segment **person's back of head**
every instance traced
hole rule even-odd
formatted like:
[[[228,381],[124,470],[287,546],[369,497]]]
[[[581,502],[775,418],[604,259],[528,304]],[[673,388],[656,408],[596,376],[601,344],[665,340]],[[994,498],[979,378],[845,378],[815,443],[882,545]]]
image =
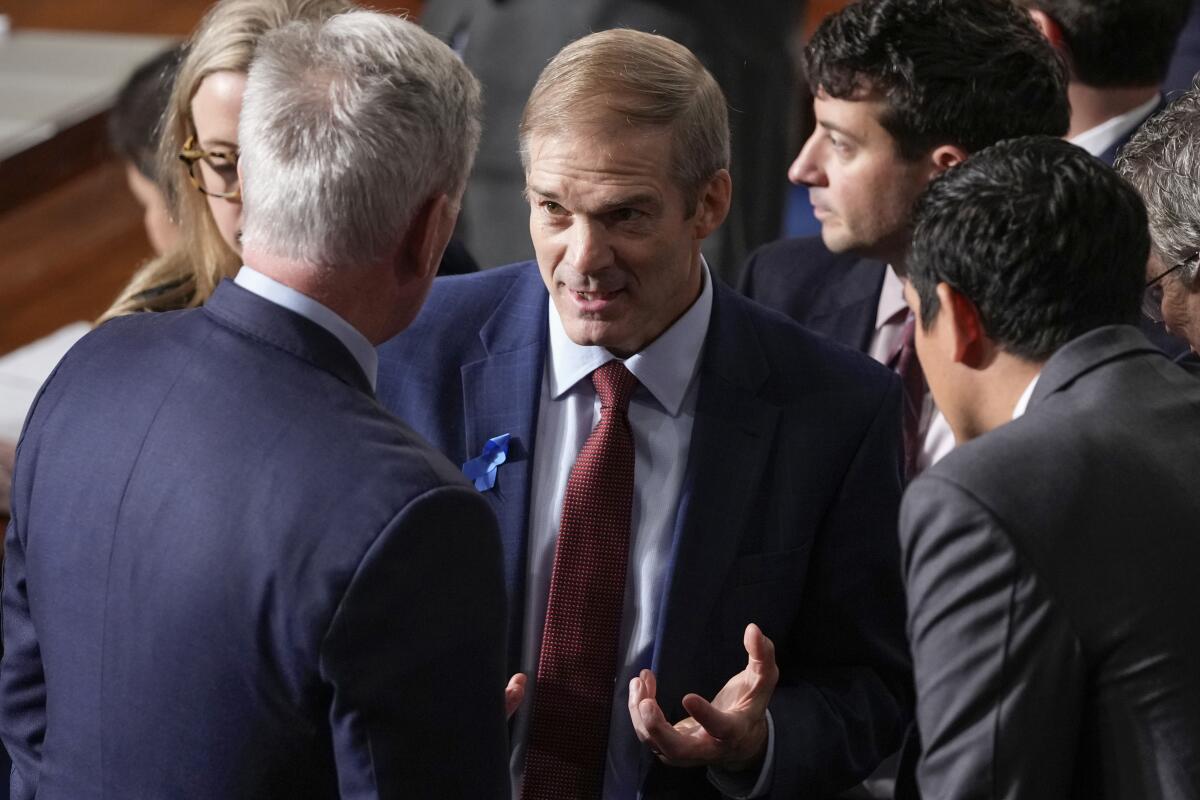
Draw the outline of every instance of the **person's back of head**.
[[[1069,119],[1065,67],[1026,14],[1013,6],[1011,0],[862,0],[827,18],[816,30],[803,55],[812,94],[852,100],[881,95],[887,107],[880,121],[894,138],[901,154],[912,159],[942,144],[954,145],[970,153],[1003,139],[1040,134],[1060,136],[1067,131]]]
[[[911,283],[920,301],[921,321],[926,330],[934,324],[941,304],[937,290],[944,283],[976,306],[985,335],[1004,351],[1031,362],[1043,362],[1065,343],[1100,326],[1135,323],[1138,318],[1144,267],[1149,247],[1145,208],[1133,188],[1106,165],[1072,144],[1051,137],[1029,137],[1001,142],[978,153],[931,184],[915,205],[913,245],[908,263]]]
[[[155,252],[160,256],[175,247],[179,238],[179,228],[168,209],[162,176],[157,159],[158,147],[175,77],[184,53],[183,47],[177,45],[161,52],[136,68],[119,91],[107,118],[107,132],[110,146],[117,156],[126,162],[126,179],[131,192],[143,208],[143,220],[148,239]]]
[[[176,46],[165,50],[138,66],[130,75],[118,93],[107,118],[107,129],[110,145],[118,156],[132,163],[149,180],[158,181],[157,151],[164,115],[168,105],[177,71],[184,54],[183,46]]]
[[[451,49],[412,23],[395,16],[355,10],[319,24],[294,23],[264,36],[250,71],[239,128],[243,190],[243,244],[248,264],[280,263],[307,284],[336,292],[339,281],[358,280],[360,270],[380,268],[415,271],[423,280],[428,252],[414,263],[408,247],[410,235],[425,236],[430,225],[449,236],[480,135],[481,98],[479,84]],[[432,247],[434,272],[445,240]],[[417,307],[425,293],[418,290]]]
[[[916,349],[937,406],[944,413],[960,445],[1010,421],[1022,395],[1026,398],[1044,363],[1071,341],[1103,326],[1134,324],[1138,317],[1143,285],[1142,276],[1149,246],[1145,209],[1135,191],[1108,166],[1073,144],[1053,137],[1025,137],[989,146],[932,182],[914,206],[907,300],[918,317]]]
[[[1040,12],[1051,20],[1061,37],[1074,81],[1097,88],[1158,86],[1166,77],[1177,40],[1187,19],[1191,6],[1190,0],[1018,0],[1018,4],[1030,10]]]

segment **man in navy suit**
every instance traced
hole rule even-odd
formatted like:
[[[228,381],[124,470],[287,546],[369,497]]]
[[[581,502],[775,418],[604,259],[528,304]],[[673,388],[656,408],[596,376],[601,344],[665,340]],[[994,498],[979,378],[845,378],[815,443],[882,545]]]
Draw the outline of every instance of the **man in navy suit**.
[[[896,364],[910,326],[901,290],[912,203],[932,178],[964,160],[968,154],[1002,139],[1031,134],[1063,135],[1067,130],[1069,115],[1064,67],[1025,13],[1006,0],[862,0],[825,19],[805,49],[806,74],[813,93],[817,127],[788,171],[793,184],[807,185],[822,237],[784,240],[763,247],[750,257],[743,272],[741,290],[748,296],[795,319],[807,327],[886,363]],[[911,399],[914,450],[909,455],[911,471],[919,473],[954,447],[952,431],[917,378]]]
[[[491,798],[506,794],[503,682],[504,592],[495,517],[453,465],[377,404],[375,344],[399,332],[416,316],[445,247],[479,132],[479,86],[448,48],[409,22],[358,11],[318,25],[291,25],[264,38],[246,84],[241,129],[246,266],[201,309],[114,319],[83,339],[65,358],[40,393],[19,446],[3,588],[4,657],[0,672],[0,732],[15,764],[10,781],[15,798]]]
[[[380,398],[470,474],[499,515],[511,612],[509,626],[510,703],[516,709],[510,773],[518,797],[829,797],[854,784],[896,747],[909,717],[910,679],[903,633],[895,525],[899,490],[899,383],[886,370],[721,287],[700,255],[701,242],[723,222],[730,199],[728,120],[720,89],[687,48],[655,35],[612,29],[565,47],[545,69],[526,106],[520,129],[536,261],[438,282],[414,326],[380,348]],[[591,582],[572,567],[575,547],[606,549],[591,565],[614,578]],[[593,502],[597,484],[609,487],[615,500],[579,526],[579,505]],[[595,681],[589,693],[562,692],[563,675]],[[577,657],[604,636],[608,642],[604,663]],[[562,619],[583,625],[585,635],[565,646]],[[586,720],[559,713],[550,697],[587,710]],[[547,770],[560,781],[558,794],[544,791]],[[624,495],[609,477],[625,474]],[[609,435],[625,449],[604,450]]]

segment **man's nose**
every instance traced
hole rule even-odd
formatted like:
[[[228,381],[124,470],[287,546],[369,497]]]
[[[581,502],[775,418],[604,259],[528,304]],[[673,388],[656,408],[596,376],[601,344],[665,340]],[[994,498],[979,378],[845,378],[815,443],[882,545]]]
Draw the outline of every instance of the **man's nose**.
[[[568,252],[570,263],[574,270],[582,275],[593,274],[610,266],[612,262],[612,253],[608,235],[603,224],[597,221],[581,217],[572,228],[571,239],[568,246]]]
[[[788,170],[788,178],[794,185],[817,186],[827,186],[826,176],[820,166],[819,159],[821,148],[822,133],[818,128],[808,139]]]

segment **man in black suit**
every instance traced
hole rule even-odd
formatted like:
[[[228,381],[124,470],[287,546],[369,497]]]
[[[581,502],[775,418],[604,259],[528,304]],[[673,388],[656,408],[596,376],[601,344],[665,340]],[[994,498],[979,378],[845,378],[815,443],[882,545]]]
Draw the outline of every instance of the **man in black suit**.
[[[911,356],[911,330],[901,292],[911,204],[931,178],[966,158],[967,154],[1002,139],[1037,133],[1060,135],[1067,131],[1069,114],[1063,65],[1026,15],[1007,0],[862,0],[825,20],[804,52],[818,126],[789,170],[791,181],[808,186],[813,207],[822,227],[821,239],[786,240],[763,247],[747,263],[741,287],[746,294],[817,331],[900,369],[908,390],[905,425],[909,474],[922,470],[954,447],[951,432],[930,401]]]
[[[916,774],[923,797],[945,799],[1010,797],[1150,800],[1200,797],[1200,586],[1195,577],[1200,558],[1200,496],[1194,485],[1200,470],[1200,384],[1157,350],[1136,327],[1149,245],[1145,210],[1133,188],[1080,148],[1049,136],[998,143],[933,183],[916,206],[907,298],[920,321],[915,344],[936,399],[962,445],[910,485],[901,510],[901,541],[918,699],[917,721],[924,748]]]
[[[516,135],[523,108],[543,68],[566,44],[594,32],[620,27],[656,33],[688,46],[715,77],[728,99],[732,134],[731,171],[734,178],[731,212],[724,225],[705,243],[705,252],[716,276],[734,285],[740,266],[753,249],[779,236],[786,186],[782,179],[789,155],[795,68],[789,45],[791,35],[804,3],[799,0],[744,0],[736,4],[723,0],[483,0],[427,0],[421,19],[423,27],[453,45],[485,87],[485,121],[478,159],[470,180],[459,225],[466,244],[484,268],[533,258],[528,232],[528,208],[524,198],[525,178]]]
[[[414,25],[390,15],[354,11],[319,25],[290,25],[263,38],[247,80],[240,129],[246,266],[200,309],[122,317],[100,326],[70,351],[43,388],[19,444],[3,586],[3,662],[0,668],[0,734],[14,762],[11,783],[14,798],[331,798],[501,798],[507,791],[503,682],[504,592],[496,521],[487,504],[448,461],[381,407],[374,396],[375,344],[404,328],[418,314],[447,241],[479,132],[479,85],[449,49]]]
[[[1111,166],[1120,149],[1145,120],[1164,106],[1160,88],[1167,76],[1176,44],[1189,15],[1191,0],[1109,0],[1017,0],[1027,9],[1038,27],[1068,64],[1070,76],[1068,91],[1071,107],[1070,140]]]

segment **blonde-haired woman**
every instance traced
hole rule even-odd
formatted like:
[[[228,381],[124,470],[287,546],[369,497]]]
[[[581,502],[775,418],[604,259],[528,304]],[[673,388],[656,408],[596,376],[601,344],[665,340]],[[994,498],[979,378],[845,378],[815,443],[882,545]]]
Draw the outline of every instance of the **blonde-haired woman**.
[[[142,267],[98,322],[139,311],[163,311],[203,305],[222,279],[233,276],[240,265],[239,233],[241,209],[236,167],[238,152],[237,128],[247,73],[259,39],[268,32],[294,20],[320,20],[355,7],[347,0],[221,0],[206,14],[188,44],[186,56],[178,72],[164,121],[158,156],[161,179],[181,234],[177,247]]]

